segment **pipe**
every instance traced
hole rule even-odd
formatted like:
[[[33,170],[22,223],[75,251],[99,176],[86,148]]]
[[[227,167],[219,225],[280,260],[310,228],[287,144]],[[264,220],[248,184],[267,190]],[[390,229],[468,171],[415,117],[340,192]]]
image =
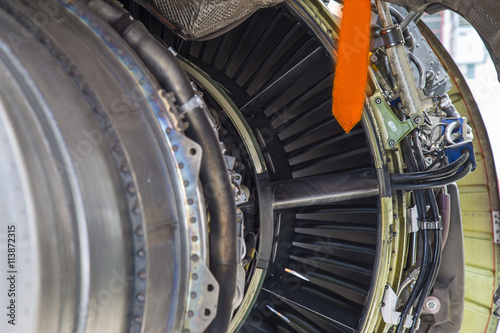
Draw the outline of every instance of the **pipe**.
[[[139,56],[154,75],[159,79],[160,83],[165,90],[174,92],[177,102],[183,110],[185,118],[189,123],[189,127],[186,131],[187,136],[199,144],[203,150],[200,175],[205,188],[205,194],[207,198],[210,217],[210,270],[220,285],[219,298],[216,315],[206,332],[227,332],[232,314],[232,304],[235,292],[238,261],[237,240],[236,209],[233,192],[219,144],[211,125],[210,121],[201,104],[183,108],[196,95],[185,72],[170,51],[151,34],[141,22],[133,20],[128,12],[107,1],[99,0],[92,0],[89,4],[90,8],[104,19],[117,30]]]
[[[415,81],[413,77],[404,45],[399,44],[392,47],[387,48],[386,51],[390,64],[400,95],[403,106],[406,110],[407,114],[411,116],[415,116],[421,114],[424,110]],[[393,25],[392,19],[387,4],[381,0],[376,0],[376,4],[378,12],[383,28],[387,28]]]
[[[445,246],[447,241],[449,232],[450,224],[451,208],[450,199],[450,195],[446,193],[440,193],[438,196],[438,200],[437,200],[439,208],[439,211],[443,221],[442,240],[442,249]]]
[[[336,202],[369,197],[379,195],[378,183],[376,173],[372,170],[362,172],[348,173],[333,175],[316,176],[291,180],[277,181],[272,184],[273,206],[274,210],[280,209],[293,208],[317,205],[331,204]]]

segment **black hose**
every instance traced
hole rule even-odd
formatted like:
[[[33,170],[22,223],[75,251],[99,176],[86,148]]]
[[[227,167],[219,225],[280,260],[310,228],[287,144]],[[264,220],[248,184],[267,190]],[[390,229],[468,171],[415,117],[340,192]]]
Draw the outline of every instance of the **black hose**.
[[[198,106],[184,111],[185,118],[189,123],[189,127],[186,131],[187,135],[201,146],[203,151],[200,176],[205,189],[210,217],[210,269],[220,286],[218,303],[216,316],[206,332],[227,332],[232,314],[232,304],[236,287],[236,277],[238,261],[236,211],[233,192],[219,144],[205,111],[202,107]],[[174,92],[177,103],[181,106],[191,100],[196,95],[186,74],[172,53],[154,37],[150,34],[143,24],[130,18],[130,14],[124,10],[102,0],[92,0],[89,5],[97,13],[116,29],[140,57],[150,70],[159,80],[165,90]]]
[[[469,159],[470,153],[468,149],[464,149],[461,156],[458,159],[446,166],[438,169],[411,173],[394,174],[390,177],[393,182],[410,182],[423,181],[433,179],[440,179],[449,176],[454,173]]]
[[[396,84],[394,76],[390,67],[390,65],[387,55],[384,59],[384,67],[390,84],[392,89],[394,90],[396,86]]]
[[[418,301],[411,326],[410,333],[414,333],[416,329],[416,324],[422,310],[425,301],[436,279],[438,273],[441,260],[442,250],[441,252],[442,240],[441,232],[438,228],[435,231],[435,248],[432,265],[429,275],[430,275],[428,279],[426,279],[425,283],[422,289],[422,292]]]
[[[400,321],[397,326],[396,333],[401,333],[404,329],[404,323],[407,316],[413,304],[421,293],[425,281],[430,267],[429,266],[431,263],[430,245],[429,244],[428,232],[426,229],[423,233],[423,257],[420,274],[415,284],[415,286],[411,292],[408,300],[404,307],[402,312],[400,316]]]
[[[424,88],[425,90],[426,78],[426,71],[424,66],[422,63],[412,52],[408,51],[408,53],[410,60],[414,63],[418,70],[419,74],[419,88],[423,90]]]
[[[394,183],[392,187],[393,190],[418,190],[431,188],[442,187],[450,184],[459,180],[463,178],[472,171],[473,166],[471,161],[467,161],[464,165],[464,168],[460,171],[451,176],[439,180],[426,182],[416,183]]]

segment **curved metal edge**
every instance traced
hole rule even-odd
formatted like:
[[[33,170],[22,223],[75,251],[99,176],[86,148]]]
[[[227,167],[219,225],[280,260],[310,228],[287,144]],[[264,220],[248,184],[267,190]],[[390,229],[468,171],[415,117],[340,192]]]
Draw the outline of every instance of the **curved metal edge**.
[[[376,277],[372,280],[371,291],[367,299],[363,318],[359,324],[359,332],[386,331],[389,327],[383,323],[380,313],[380,306],[382,302],[385,288],[387,284],[397,288],[402,275],[407,245],[406,232],[406,214],[401,214],[405,209],[405,201],[402,195],[397,198],[392,196],[389,178],[389,173],[393,170],[401,167],[401,157],[397,152],[388,157],[385,151],[379,129],[372,111],[367,104],[363,113],[362,124],[366,133],[377,173],[380,196],[379,209],[380,213],[379,220],[377,251],[375,266]],[[316,23],[313,27],[332,58],[337,59],[336,47],[340,24],[337,20],[320,1],[308,0],[297,0],[284,3],[307,22],[312,20]],[[376,85],[370,76],[366,92]]]
[[[252,308],[256,301],[265,277],[269,260],[271,253],[273,230],[273,216],[271,202],[271,196],[269,178],[263,156],[256,139],[246,121],[239,110],[222,88],[201,69],[186,59],[179,55],[176,56],[180,61],[182,66],[194,81],[205,89],[212,95],[236,128],[243,141],[245,148],[250,156],[252,164],[256,173],[256,179],[259,201],[259,217],[261,221],[268,221],[268,223],[261,223],[260,238],[257,260],[257,267],[252,277],[248,288],[244,296],[242,303],[234,315],[230,325],[230,332],[234,332],[240,329],[241,326],[250,313]]]
[[[195,319],[199,316],[203,316],[204,320],[208,325],[215,316],[216,311],[210,311],[209,315],[204,315],[200,313],[204,307],[211,308],[217,304],[218,284],[202,260],[207,257],[206,244],[202,244],[202,240],[207,240],[206,236],[199,233],[206,228],[200,225],[206,220],[201,216],[206,213],[202,201],[198,198],[200,194],[198,182],[202,151],[200,146],[182,134],[182,126],[179,122],[176,111],[168,100],[167,95],[163,90],[158,90],[147,78],[130,50],[124,46],[124,42],[107,37],[114,34],[111,28],[99,23],[88,10],[78,3],[71,0],[58,0],[58,2],[90,28],[93,33],[98,36],[129,72],[138,80],[141,92],[147,99],[156,117],[157,124],[161,129],[170,154],[174,162],[173,179],[176,183],[178,210],[180,214],[181,245],[187,251],[181,251],[182,263],[189,263],[189,271],[184,276],[182,269],[178,268],[181,275],[179,283],[187,279],[188,290],[184,295],[178,294],[181,300],[186,298],[186,302],[180,300],[179,304],[192,304],[187,300],[196,300],[197,306],[190,309],[195,315],[190,317],[188,309],[172,308],[167,316],[173,320],[166,330],[174,330],[181,326],[186,332],[192,326],[196,326]],[[197,299],[201,294],[198,280],[206,282],[214,287],[213,297],[208,297],[201,303]],[[181,293],[179,285],[173,285],[174,292]],[[183,318],[179,318],[179,313],[183,313]],[[145,232],[146,240],[148,231],[146,227]],[[194,275],[200,280],[193,279]],[[195,150],[195,154],[189,153]]]

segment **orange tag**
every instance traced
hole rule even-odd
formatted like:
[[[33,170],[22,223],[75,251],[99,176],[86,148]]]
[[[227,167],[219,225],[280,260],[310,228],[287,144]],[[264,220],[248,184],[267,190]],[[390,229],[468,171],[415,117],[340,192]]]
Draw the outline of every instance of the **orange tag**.
[[[361,120],[364,101],[364,93],[367,81],[368,61],[368,56],[370,37],[370,23],[371,9],[370,0],[345,0],[344,5],[338,53],[338,60],[335,72],[335,76],[333,90],[333,114],[341,126],[347,133]]]

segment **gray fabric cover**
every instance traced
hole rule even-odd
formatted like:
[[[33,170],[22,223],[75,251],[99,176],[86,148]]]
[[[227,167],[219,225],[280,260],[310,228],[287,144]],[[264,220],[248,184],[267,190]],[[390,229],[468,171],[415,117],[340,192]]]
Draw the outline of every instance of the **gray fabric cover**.
[[[140,3],[145,4],[147,8],[152,8],[176,27],[184,38],[194,40],[203,38],[211,35],[220,30],[233,24],[236,24],[261,8],[275,5],[284,0],[135,0]]]

